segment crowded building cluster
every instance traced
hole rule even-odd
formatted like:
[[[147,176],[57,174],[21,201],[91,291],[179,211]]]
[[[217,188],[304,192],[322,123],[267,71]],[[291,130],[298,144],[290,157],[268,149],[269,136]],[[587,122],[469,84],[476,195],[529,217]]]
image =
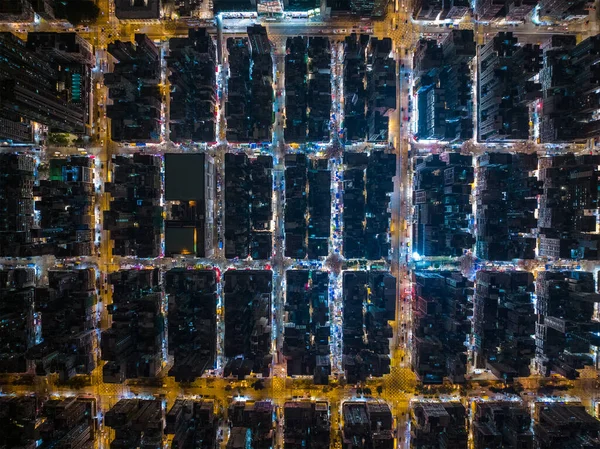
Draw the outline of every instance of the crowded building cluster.
[[[331,206],[331,190],[330,186],[331,176],[327,159],[312,159],[301,153],[292,153],[285,156],[285,193],[286,193],[284,214],[285,240],[285,255],[294,259],[303,259],[308,256],[312,260],[327,256],[329,247]]]
[[[390,372],[390,340],[393,334],[390,322],[396,320],[396,280],[389,272],[377,271],[344,271],[343,276],[343,367],[349,382],[363,381],[370,376],[380,377]]]
[[[229,71],[227,90],[227,98],[225,106],[225,115],[227,123],[226,137],[229,142],[261,142],[270,140],[273,122],[273,62],[271,52],[271,43],[268,38],[266,29],[259,25],[248,27],[247,33],[248,37],[227,38],[228,67]]]
[[[331,103],[331,55],[329,38],[323,37],[309,37],[300,36],[288,39],[286,44],[285,71],[286,115],[285,124],[285,141],[294,143],[328,141],[330,136],[329,130]]]
[[[440,43],[435,39],[420,39],[413,57],[413,71],[414,81],[413,88],[417,97],[418,117],[417,127],[415,137],[421,140],[462,141],[471,139],[473,135],[472,67],[472,61],[476,54],[476,47],[473,30],[452,30]]]
[[[411,404],[411,449],[442,448],[465,449],[470,446],[479,449],[502,448],[530,448],[547,449],[559,447],[592,447],[600,443],[598,436],[600,422],[588,413],[580,402],[534,402],[531,406],[519,400],[498,399],[494,400],[476,399],[470,402],[470,414],[462,402],[454,401],[416,401]],[[469,430],[472,435],[472,441],[469,437]]]
[[[484,141],[526,140],[532,138],[542,143],[563,143],[592,138],[598,135],[600,121],[596,117],[592,105],[597,101],[595,64],[600,43],[600,36],[591,36],[578,43],[573,35],[553,35],[546,38],[540,44],[522,43],[517,35],[510,32],[500,32],[478,50],[478,140]]]
[[[135,42],[127,42],[118,40],[108,45],[108,51],[115,60],[114,71],[104,74],[104,83],[109,89],[108,97],[113,101],[106,108],[106,114],[111,120],[111,139],[115,141],[130,142],[159,142],[161,137],[162,103],[163,98],[159,85],[161,81],[161,50],[146,34],[135,34]]]
[[[330,371],[330,331],[328,294],[329,296],[329,273],[321,271],[303,270],[287,270],[286,275],[286,298],[285,309],[288,317],[284,333],[284,344],[283,351],[287,359],[287,374],[291,376],[298,375],[312,375],[315,384],[327,384]]]
[[[394,188],[393,179],[396,174],[396,156],[382,151],[374,151],[369,154],[363,153],[345,152],[343,158],[344,167],[343,178],[343,201],[344,207],[343,218],[344,222],[343,233],[343,251],[345,259],[361,259],[374,260],[387,259],[391,245],[389,236],[390,220],[390,196]]]
[[[244,153],[226,153],[225,158],[225,211],[224,215],[225,225],[225,257],[229,259],[239,258],[270,259],[272,251],[273,181],[272,177],[273,161],[272,156],[262,155],[255,158],[250,158]]]
[[[0,154],[0,202],[3,212],[0,221],[0,255],[4,257],[26,257],[50,254],[63,258],[70,257],[90,256],[95,254],[94,243],[95,228],[94,217],[95,194],[94,179],[94,160],[86,156],[73,156],[52,158],[44,164],[38,164],[36,159],[27,154],[6,154]]]
[[[271,308],[273,275],[271,271],[265,270],[228,270],[224,275],[224,285],[223,289],[225,324],[225,340],[224,355],[228,359],[224,371],[224,377],[236,376],[242,379],[252,373],[260,374],[265,377],[269,376],[271,364]]]
[[[389,115],[396,107],[396,63],[392,54],[392,42],[390,38],[378,39],[365,34],[358,35],[354,33],[345,38],[344,45],[343,79],[344,111],[344,133],[347,141],[363,141],[386,142],[388,138]]]
[[[82,135],[86,134],[86,126],[90,125],[91,110],[90,105],[91,71],[95,64],[94,48],[89,42],[75,33],[39,32],[29,32],[25,41],[10,32],[1,32],[0,37],[0,140],[18,143],[33,143],[38,141],[41,136],[37,124],[46,127],[49,132]],[[0,9],[0,21],[2,16],[2,9]]]

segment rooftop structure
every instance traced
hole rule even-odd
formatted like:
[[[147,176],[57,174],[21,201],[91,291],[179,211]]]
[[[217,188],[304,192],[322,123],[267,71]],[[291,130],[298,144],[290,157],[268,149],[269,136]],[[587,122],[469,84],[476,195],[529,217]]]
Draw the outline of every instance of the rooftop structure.
[[[485,153],[477,159],[476,176],[477,180],[476,195],[476,256],[482,259],[491,260],[534,259],[536,242],[532,234],[539,222],[536,218],[537,196],[541,191],[541,183],[534,174],[538,166],[538,159],[536,154]]]
[[[521,377],[530,375],[530,364],[535,352],[535,342],[533,336],[535,332],[535,320],[532,294],[534,290],[533,275],[525,271],[487,271],[480,270],[476,276],[473,315],[473,337],[476,367],[490,369],[497,377],[510,381],[515,377]]]
[[[472,306],[467,297],[472,294],[472,284],[458,272],[436,272],[418,271],[413,273],[413,284],[415,288],[413,307],[413,368],[420,381],[425,384],[441,384],[446,378],[455,383],[464,382],[467,371],[466,343],[471,329]]]
[[[68,380],[77,374],[90,374],[97,365],[98,331],[98,315],[96,306],[98,299],[96,288],[96,271],[92,268],[70,270],[50,270],[48,274],[48,287],[36,289],[35,300],[35,312],[42,316],[41,340],[28,351],[27,358],[35,363],[36,373],[41,376],[56,372],[62,382]]]
[[[178,381],[192,381],[201,376],[207,370],[213,369],[216,359],[216,349],[217,329],[216,325],[217,303],[217,283],[216,272],[212,270],[191,270],[180,268],[173,268],[166,273],[165,280],[165,289],[168,297],[169,339],[169,353],[174,355],[174,363],[170,373]]]
[[[112,182],[105,182],[105,189],[111,196],[110,210],[104,212],[104,229],[110,231],[110,237],[114,242],[112,253],[119,256],[133,256],[145,258],[154,258],[160,256],[160,236],[163,224],[162,209],[160,205],[161,185],[161,158],[156,156],[137,153],[132,156],[112,156],[113,171]]]
[[[286,270],[286,301],[285,308],[288,318],[284,328],[284,341],[283,352],[287,359],[287,374],[291,376],[298,375],[312,375],[316,384],[327,384],[330,372],[329,347],[329,338],[330,334],[328,297],[329,293],[329,273],[320,271],[298,270]]]
[[[413,226],[413,251],[422,256],[461,256],[464,251],[472,247],[474,240],[469,231],[469,219],[472,213],[471,196],[471,186],[474,182],[474,172],[471,156],[465,156],[455,153],[445,153],[414,158],[413,204],[416,212],[416,220]]]
[[[159,268],[148,270],[121,270],[109,274],[108,279],[113,291],[112,304],[107,307],[112,319],[112,326],[101,334],[102,359],[108,361],[103,367],[103,378],[106,383],[121,383],[130,378],[156,377],[163,367],[162,344],[166,337],[165,326],[165,318],[162,312],[164,298],[161,288],[161,278]]]
[[[265,270],[227,270],[224,275],[225,348],[224,354],[228,359],[224,372],[225,377],[232,375],[242,379],[251,373],[261,374],[265,377],[269,375],[271,360],[271,325],[270,321],[271,311],[272,272]]]
[[[466,423],[467,412],[464,406],[459,402],[415,402],[411,404],[411,449],[423,449],[433,447],[460,449],[466,449],[468,436],[467,434]]]
[[[390,273],[381,271],[344,271],[343,276],[343,367],[349,382],[364,381],[368,376],[379,377],[389,373],[390,367],[390,344],[389,340],[392,336],[392,329],[388,321],[395,321],[396,305],[396,280]]]
[[[143,34],[135,34],[135,43],[117,40],[108,45],[108,52],[117,60],[112,73],[104,73],[104,83],[109,89],[109,97],[113,102],[107,106],[106,112],[111,121],[111,138],[115,141],[157,142],[160,136],[161,104],[162,100],[159,85],[161,79],[160,66],[160,51],[149,37]]]
[[[271,256],[272,236],[271,224],[272,214],[272,178],[273,158],[269,156],[261,156],[251,159],[244,153],[226,153],[225,161],[225,257],[229,259],[239,258],[244,259],[250,256],[254,259],[267,259]]]
[[[170,139],[174,141],[190,140],[202,142],[212,142],[216,140],[217,100],[216,61],[216,46],[206,28],[196,29],[189,29],[187,38],[173,38],[169,40],[169,55],[166,59],[168,67],[170,71],[169,80],[171,86],[169,112]]]

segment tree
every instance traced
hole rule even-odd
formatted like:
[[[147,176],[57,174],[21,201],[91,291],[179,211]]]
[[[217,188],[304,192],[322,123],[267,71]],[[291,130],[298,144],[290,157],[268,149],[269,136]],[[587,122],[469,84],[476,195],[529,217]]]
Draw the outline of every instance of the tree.
[[[67,134],[57,133],[53,133],[48,135],[48,142],[50,145],[61,146],[67,146],[70,144],[70,140]]]

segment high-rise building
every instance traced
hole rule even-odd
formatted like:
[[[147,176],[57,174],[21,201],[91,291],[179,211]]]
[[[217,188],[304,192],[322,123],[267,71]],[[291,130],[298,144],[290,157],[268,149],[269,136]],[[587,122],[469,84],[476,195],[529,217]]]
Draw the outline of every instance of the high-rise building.
[[[533,336],[535,332],[535,320],[532,294],[534,290],[533,274],[523,271],[488,271],[480,270],[476,276],[473,315],[473,341],[476,367],[490,369],[497,377],[510,381],[515,377],[528,376],[530,372],[529,365],[534,356],[535,344]]]
[[[366,75],[366,52],[369,40],[369,36],[364,34],[358,35],[353,32],[350,36],[346,36],[344,43],[344,63],[343,70],[344,106],[344,136],[347,141],[364,141],[367,133],[366,109],[367,95],[365,79]]]
[[[366,52],[367,64],[371,70],[367,70],[367,93],[368,99],[367,122],[367,140],[372,141],[388,142],[389,114],[396,110],[396,62],[392,54],[392,40],[388,38],[379,39],[372,37]]]
[[[328,449],[330,442],[330,429],[329,404],[324,401],[313,401],[309,402],[299,401],[289,401],[284,404],[283,412],[285,421],[284,436],[284,443],[286,448],[291,449]]]
[[[511,32],[501,32],[479,48],[478,61],[479,65],[478,74],[478,137],[479,141],[526,140],[530,137],[529,114],[528,104],[541,97],[541,85],[533,79],[539,72],[542,67],[542,52],[539,45],[526,44],[520,45],[516,36]]]
[[[395,155],[378,150],[373,152],[369,155],[365,153],[344,152],[344,191],[343,196],[344,204],[343,221],[344,219],[343,250],[345,258],[376,260],[387,259],[391,245],[389,236],[390,216],[390,200],[389,193],[393,191],[393,179],[396,173],[396,160]]]
[[[464,406],[459,402],[415,402],[411,404],[411,432],[410,445],[411,449],[445,448],[460,449],[466,449],[468,437],[466,426],[467,411]]]
[[[182,449],[193,449],[200,445],[207,447],[214,447],[217,443],[217,433],[220,421],[215,409],[215,401],[204,399],[184,399],[177,399],[169,411],[166,416],[166,423],[165,434],[174,435],[173,440],[173,446]]]
[[[307,105],[310,109],[310,113],[308,116],[308,139],[311,141],[329,141],[330,135],[331,93],[331,54],[329,37],[309,37],[308,46],[308,55],[310,62],[308,66],[308,92]]]
[[[273,85],[273,60],[271,54],[271,43],[268,37],[266,29],[260,25],[253,25],[247,29],[252,61],[251,68],[250,88],[249,133],[250,140],[260,142],[271,141],[272,137],[273,113],[273,100],[274,96]]]
[[[418,119],[417,138],[431,140],[460,141],[472,138],[473,134],[473,116],[471,62],[476,52],[473,30],[452,30],[440,45],[435,39],[421,39],[413,57],[415,82],[414,86],[417,93]]]
[[[228,411],[228,416],[232,425],[229,439],[227,443],[227,449],[243,449],[247,447],[251,447],[257,449],[268,449],[274,446],[275,436],[274,425],[275,407],[273,403],[267,400],[254,402],[248,401],[236,401],[231,402]]]
[[[568,20],[579,20],[589,18],[590,11],[593,7],[593,2],[589,0],[539,0],[539,16],[542,21],[558,22]]]
[[[330,371],[330,357],[329,338],[330,334],[328,297],[329,287],[329,277],[328,272],[303,270],[287,270],[286,275],[286,299],[285,308],[288,319],[284,329],[284,337],[283,352],[286,357],[287,375],[312,375],[314,380],[315,384],[327,384]]]
[[[95,226],[94,217],[94,198],[93,168],[94,160],[86,156],[71,156],[67,158],[54,158],[49,161],[50,171],[49,179],[39,181],[34,190],[35,197],[42,198],[34,204],[41,217],[40,224],[42,228],[36,230],[35,235],[40,238],[42,242],[38,251],[44,254],[52,254],[58,257],[70,257],[89,256],[93,254]]]
[[[51,132],[84,133],[89,109],[88,99],[90,84],[89,64],[83,64],[79,61],[72,61],[71,56],[90,62],[85,55],[90,49],[79,40],[76,48],[60,51],[44,51],[40,43],[58,39],[68,41],[74,37],[56,37],[57,33],[49,33],[43,36],[36,33],[32,36],[31,43],[27,43],[10,33],[4,32],[0,34],[0,124],[0,139],[4,139],[23,142],[32,142],[33,136],[31,122],[36,122],[48,127]]]
[[[130,378],[153,378],[162,370],[162,344],[165,339],[165,317],[161,311],[163,306],[163,294],[161,290],[160,269],[145,269],[121,270],[109,274],[108,279],[112,287],[112,304],[107,307],[112,319],[112,326],[101,334],[102,359],[108,361],[103,367],[103,378],[105,383],[121,383]]]
[[[33,225],[34,215],[34,198],[33,194],[35,161],[31,156],[24,154],[17,154],[1,153],[0,158],[0,210],[4,211],[0,215],[0,255],[4,257],[13,257],[33,255],[33,250],[31,230]]]
[[[458,272],[431,272],[422,271],[413,273],[415,290],[413,305],[413,355],[412,360],[413,368],[422,384],[441,384],[447,377],[454,383],[464,382],[467,364],[467,343],[471,328],[472,306],[467,298],[472,294],[472,284]]]
[[[533,233],[537,225],[536,211],[537,207],[537,197],[541,191],[541,183],[535,175],[538,165],[537,154],[486,153],[478,158],[476,198],[476,256],[486,260],[534,259],[535,255],[536,240]]]
[[[559,259],[582,259],[597,260],[600,256],[600,235],[597,229],[596,216],[591,212],[598,207],[600,198],[598,190],[600,174],[598,167],[600,163],[600,155],[586,155],[576,156],[572,153],[540,158],[539,179],[544,184],[539,203],[538,234],[540,235],[539,255]]]
[[[394,437],[392,413],[388,404],[382,401],[371,401],[363,402],[345,401],[342,406],[343,424],[342,432],[341,436],[343,449],[373,448],[390,449],[394,447]]]
[[[115,15],[120,20],[143,20],[160,19],[160,12],[161,0],[115,0]]]
[[[35,296],[35,272],[33,268],[18,268],[14,269],[0,269],[0,321],[2,325],[0,329],[0,365],[0,373],[18,373],[27,371],[26,351],[36,343],[39,336],[39,316],[34,312]]]
[[[0,22],[11,22],[15,23],[28,22],[33,22],[34,18],[34,10],[30,1],[28,0],[5,0],[0,3]]]
[[[169,117],[170,139],[174,141],[189,140],[204,142],[213,142],[216,138],[216,105],[217,101],[216,62],[216,46],[206,28],[196,29],[189,29],[187,38],[173,38],[169,40],[169,55],[166,59],[169,70],[170,94]]]
[[[112,428],[114,437],[109,446],[116,448],[121,447],[134,447],[145,446],[162,449],[165,429],[165,411],[161,399],[121,399],[106,412],[104,421],[106,426]]]
[[[592,346],[597,347],[600,341],[599,337],[600,325],[593,320],[595,304],[600,303],[600,294],[596,293],[596,286],[593,273],[580,271],[540,271],[536,279],[536,310],[537,314],[536,331],[536,353],[535,364],[539,373],[544,376],[554,373],[573,379],[579,376],[578,370],[594,365],[595,361]]]
[[[531,429],[531,418],[527,406],[521,402],[511,401],[475,401],[475,408],[474,419],[472,424],[474,449],[533,449],[533,433]]]
[[[28,353],[27,358],[34,361],[38,376],[57,372],[61,381],[67,381],[77,374],[91,374],[97,364],[98,332],[98,315],[96,307],[98,300],[96,288],[96,272],[92,267],[82,269],[50,270],[48,274],[49,285],[45,288],[36,288],[35,311],[42,316],[41,339]]]
[[[461,256],[464,251],[472,247],[474,240],[469,231],[469,217],[472,213],[472,205],[470,204],[471,186],[474,180],[474,173],[471,156],[465,156],[455,153],[445,153],[441,155],[436,154],[414,159],[413,203],[416,213],[416,220],[413,226],[413,251],[422,256]]]
[[[273,160],[271,156],[259,156],[250,160],[245,153],[226,153],[225,161],[225,257],[229,259],[240,258],[267,259],[271,256],[272,240],[271,220],[272,216],[272,176]]]
[[[166,273],[165,280],[165,288],[168,298],[169,352],[174,358],[174,363],[169,374],[175,377],[176,381],[192,381],[201,376],[207,370],[211,370],[215,366],[217,333],[216,321],[217,307],[217,279],[215,270],[190,270],[182,268],[173,268]]]
[[[564,403],[560,402],[536,402],[534,412],[534,421],[535,449],[553,449],[559,447],[600,447],[600,421],[587,413],[585,407],[581,403],[575,402]]]
[[[112,182],[105,182],[105,191],[111,194],[110,210],[104,212],[104,218],[103,223],[104,229],[110,231],[110,237],[114,242],[112,254],[125,257],[129,256],[145,258],[155,258],[161,254],[161,234],[163,226],[163,212],[160,202],[162,184],[161,179],[161,157],[137,153],[132,156],[113,156],[113,171]]]
[[[247,38],[230,38],[227,39],[227,49],[229,65],[229,76],[227,82],[228,93],[225,105],[225,116],[227,124],[226,135],[227,139],[230,143],[241,142],[245,142],[250,139],[249,128],[249,118],[251,106],[249,101],[250,81],[250,52],[249,43]]]
[[[542,143],[570,142],[577,140],[596,138],[600,137],[600,121],[596,113],[596,106],[600,100],[600,93],[597,88],[600,69],[597,65],[600,48],[600,36],[593,36],[588,38],[576,45],[575,36],[554,36],[546,42],[544,54],[544,67],[540,74],[544,97],[541,105],[540,128],[540,139]]]
[[[268,270],[227,270],[224,275],[224,288],[225,339],[224,354],[228,359],[224,371],[225,378],[232,375],[242,379],[253,372],[268,377],[272,361],[271,350],[271,314],[272,272]]]
[[[129,141],[154,142],[160,140],[161,98],[159,84],[161,79],[160,66],[160,53],[153,41],[143,34],[135,34],[135,43],[116,40],[108,45],[108,52],[117,60],[112,73],[105,73],[104,78],[105,85],[109,88],[109,97],[113,102],[107,106],[107,115],[110,119],[111,138],[115,141]]]
[[[297,142],[301,143],[305,141],[307,137],[307,128],[308,72],[308,61],[307,52],[308,38],[301,36],[292,38],[288,38],[286,44],[285,67],[285,90],[286,114],[284,134],[286,142]]]
[[[353,16],[377,19],[381,19],[385,17],[387,8],[389,1],[387,0],[327,0],[326,5],[326,16],[328,17]]]
[[[379,271],[344,271],[343,276],[343,324],[342,328],[343,342],[343,358],[342,365],[348,381],[353,383],[364,380],[370,376],[381,377],[390,371],[390,339],[393,335],[392,329],[389,322],[396,320],[396,280],[389,272]]]

